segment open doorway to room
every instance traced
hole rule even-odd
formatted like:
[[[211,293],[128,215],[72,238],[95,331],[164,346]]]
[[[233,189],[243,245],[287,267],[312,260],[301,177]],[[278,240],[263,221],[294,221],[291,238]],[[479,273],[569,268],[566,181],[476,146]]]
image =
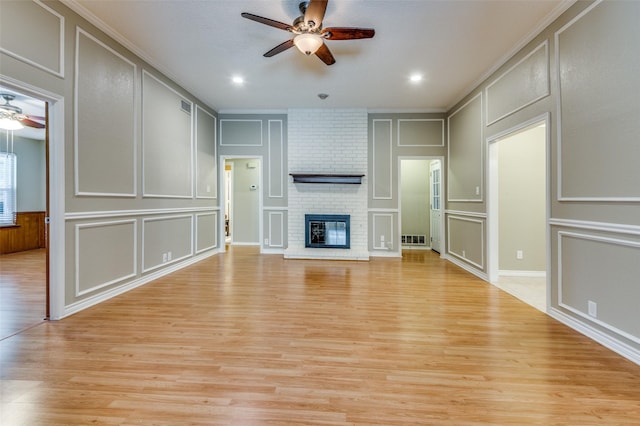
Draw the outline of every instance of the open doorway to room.
[[[489,141],[488,218],[489,238],[489,276],[490,282],[518,298],[542,311],[546,311],[547,301],[547,253],[548,249],[547,214],[548,185],[547,180],[548,133],[546,119],[539,119],[508,131]]]
[[[259,245],[262,227],[261,218],[262,205],[261,186],[261,157],[254,157],[221,156],[222,168],[224,174],[223,181],[222,198],[224,202],[224,225],[225,245]]]
[[[399,222],[400,228],[400,239],[403,250],[432,250],[438,253],[442,252],[442,244],[441,237],[444,233],[442,219],[442,159],[435,157],[408,157],[399,159],[400,189],[400,218]]]
[[[47,237],[48,205],[48,169],[47,106],[45,102],[4,86],[0,86],[0,189],[0,340],[41,322],[49,315],[48,308],[49,285]]]

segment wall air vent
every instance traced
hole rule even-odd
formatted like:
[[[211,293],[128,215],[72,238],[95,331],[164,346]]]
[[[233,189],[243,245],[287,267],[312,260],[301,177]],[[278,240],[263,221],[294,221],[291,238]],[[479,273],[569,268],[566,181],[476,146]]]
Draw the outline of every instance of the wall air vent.
[[[191,103],[187,102],[188,101],[181,100],[181,110],[186,113],[189,114],[191,114]]]
[[[421,245],[426,246],[427,241],[426,236],[427,235],[401,235],[401,241],[402,245]]]

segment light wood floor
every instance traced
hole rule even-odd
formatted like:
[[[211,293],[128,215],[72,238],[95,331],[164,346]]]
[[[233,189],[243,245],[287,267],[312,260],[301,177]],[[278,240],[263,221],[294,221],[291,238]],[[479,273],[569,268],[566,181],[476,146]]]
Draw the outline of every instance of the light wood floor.
[[[46,256],[45,249],[38,249],[22,252],[0,255],[0,340],[12,335],[36,324],[43,322],[46,312]]]
[[[640,367],[560,324],[534,308],[428,252],[408,252],[404,259],[377,258],[364,262],[286,260],[276,255],[259,255],[254,247],[234,247],[228,254],[215,256],[61,321],[45,323],[0,342],[1,425],[101,424],[142,425],[518,425],[636,425],[640,417]]]

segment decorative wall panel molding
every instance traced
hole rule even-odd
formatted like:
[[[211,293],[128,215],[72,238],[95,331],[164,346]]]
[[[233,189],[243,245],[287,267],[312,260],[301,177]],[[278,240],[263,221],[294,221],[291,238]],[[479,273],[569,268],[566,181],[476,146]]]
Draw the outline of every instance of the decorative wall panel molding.
[[[268,120],[268,133],[269,137],[268,142],[268,198],[284,198],[284,170],[285,166],[284,159],[284,128],[282,120]]]
[[[142,272],[144,273],[174,263],[178,262],[193,255],[193,215],[174,215],[172,216],[166,216],[150,218],[144,218],[142,221]]]
[[[444,119],[398,119],[397,142],[398,147],[444,147],[445,143],[445,132]],[[428,142],[433,139],[437,139],[440,143],[434,144]]]
[[[65,74],[64,63],[64,30],[65,18],[39,0],[31,1],[2,1],[0,16],[0,51],[14,58],[60,78],[64,78]],[[30,43],[24,43],[25,35],[38,42]]]
[[[135,197],[137,192],[136,118],[137,114],[136,78],[137,68],[135,64],[80,27],[76,27],[76,48],[74,90],[74,172],[75,194],[79,196],[106,197]],[[96,101],[100,103],[100,109],[95,108]]]
[[[262,120],[238,119],[220,119],[220,146],[263,146]]]
[[[285,217],[284,212],[269,211],[267,212],[268,218],[268,235],[269,241],[267,245],[271,248],[284,248],[284,219]]]
[[[373,199],[384,200],[389,200],[393,198],[392,171],[392,119],[373,119],[373,174],[372,178],[373,194]]]
[[[394,229],[394,222],[392,214],[380,213],[373,213],[372,215],[373,239],[373,250],[382,250],[389,251],[394,249],[393,235],[395,234]]]
[[[447,215],[447,249],[449,254],[467,262],[481,270],[484,270],[485,258],[485,232],[484,227],[485,221],[483,220],[466,217]]]
[[[640,345],[640,324],[635,317],[638,312],[638,300],[640,300],[640,287],[637,280],[640,275],[640,241],[585,233],[559,231],[557,235],[558,277],[558,305],[580,317],[598,325],[635,343]],[[606,268],[601,267],[603,262],[612,267]]]
[[[195,123],[196,167],[196,198],[207,199],[217,199],[217,157],[216,152],[217,142],[216,138],[217,128],[217,121],[216,117],[204,109],[200,105],[196,105]]]
[[[130,220],[108,221],[100,222],[75,224],[75,297],[79,297],[117,283],[133,278],[137,275],[137,222],[134,218]]]
[[[483,202],[484,160],[485,154],[483,132],[484,125],[483,121],[482,92],[480,92],[451,114],[448,118],[448,148],[447,198],[449,202]]]
[[[487,126],[491,125],[512,114],[550,95],[549,46],[549,41],[545,40],[522,59],[498,77],[486,87],[486,114]]]
[[[217,234],[218,224],[218,212],[211,212],[207,213],[199,213],[195,215],[196,219],[195,224],[196,224],[195,237],[196,254],[212,249],[217,247],[218,238]]]
[[[143,193],[144,197],[169,198],[193,198],[193,193],[193,125],[191,117],[193,106],[192,102],[185,98],[177,91],[145,70],[143,70],[142,97],[142,122],[143,182]]]
[[[558,137],[557,149],[558,199],[562,201],[576,201],[635,202],[640,201],[640,186],[631,175],[638,169],[640,122],[640,103],[638,95],[640,91],[640,52],[635,41],[640,40],[640,26],[638,22],[640,2],[606,2],[594,3],[555,33],[557,73],[556,78],[557,91]],[[583,64],[598,65],[586,67]]]

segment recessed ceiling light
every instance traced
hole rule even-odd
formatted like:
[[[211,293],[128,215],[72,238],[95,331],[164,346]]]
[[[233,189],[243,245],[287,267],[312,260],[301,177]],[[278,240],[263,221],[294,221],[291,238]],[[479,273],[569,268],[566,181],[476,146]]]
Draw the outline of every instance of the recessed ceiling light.
[[[410,81],[413,83],[417,83],[423,80],[423,76],[420,74],[412,74],[410,77]]]
[[[236,76],[232,77],[232,82],[235,84],[240,85],[244,83],[244,78],[240,76]]]
[[[324,93],[319,93],[317,96],[322,100],[326,99],[329,95]]]

